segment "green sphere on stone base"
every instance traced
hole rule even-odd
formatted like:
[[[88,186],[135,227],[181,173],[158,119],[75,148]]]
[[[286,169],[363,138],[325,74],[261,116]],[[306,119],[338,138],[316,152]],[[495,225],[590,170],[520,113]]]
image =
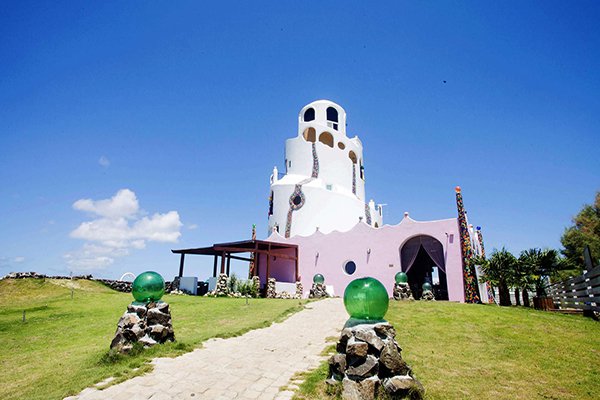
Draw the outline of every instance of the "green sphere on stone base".
[[[325,279],[323,275],[321,274],[315,274],[313,278],[313,283],[318,284],[323,284]]]
[[[346,288],[344,294],[344,305],[352,320],[361,320],[365,323],[376,322],[382,321],[388,309],[389,301],[389,296],[383,284],[376,279],[369,277],[353,280]]]
[[[146,303],[151,302],[155,302],[161,299],[165,291],[165,282],[161,275],[152,271],[147,271],[138,275],[135,279],[132,285],[132,294],[136,301]]]
[[[424,282],[426,283],[423,283],[422,287],[423,291],[431,291],[432,289],[432,285],[428,282]]]
[[[398,272],[395,276],[395,282],[398,283],[407,283],[408,281],[408,277],[406,273],[404,272]]]

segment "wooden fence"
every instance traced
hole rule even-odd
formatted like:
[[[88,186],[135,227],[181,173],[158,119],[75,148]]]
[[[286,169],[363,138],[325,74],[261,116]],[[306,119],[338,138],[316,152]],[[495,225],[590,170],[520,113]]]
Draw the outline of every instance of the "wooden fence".
[[[600,312],[600,265],[599,265],[580,276],[576,277],[551,285],[548,289],[548,293],[553,299],[555,306],[561,309],[577,309],[585,311],[593,311]]]

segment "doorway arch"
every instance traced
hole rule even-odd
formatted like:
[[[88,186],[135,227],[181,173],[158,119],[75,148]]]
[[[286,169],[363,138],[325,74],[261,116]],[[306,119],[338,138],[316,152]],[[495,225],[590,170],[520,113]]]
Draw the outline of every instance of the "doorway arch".
[[[423,283],[427,281],[432,284],[435,297],[439,300],[448,300],[448,291],[444,251],[442,243],[433,237],[426,235],[418,235],[406,241],[399,249],[401,269],[407,274],[410,287],[416,299],[421,297]]]

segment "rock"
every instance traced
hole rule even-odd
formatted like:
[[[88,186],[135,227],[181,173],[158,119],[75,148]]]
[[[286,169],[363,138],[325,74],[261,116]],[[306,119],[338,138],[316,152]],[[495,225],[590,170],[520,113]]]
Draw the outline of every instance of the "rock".
[[[134,304],[130,304],[127,308],[128,312],[130,313],[134,313],[138,315],[138,317],[142,318],[146,315],[147,309],[145,306],[138,305]]]
[[[171,317],[168,304],[164,302],[140,304],[130,304],[118,323],[114,338],[111,342],[110,348],[126,354],[132,347],[134,343],[139,342],[147,347],[168,341],[174,341],[175,337],[172,325]]]
[[[329,358],[329,377],[340,378],[337,380],[341,380],[345,373],[346,367],[346,357],[342,354],[338,353]]]
[[[376,357],[372,355],[368,355],[363,363],[356,366],[351,366],[345,371],[348,377],[353,380],[362,380],[372,376],[377,375],[379,363]]]
[[[373,399],[380,394],[378,390],[382,381],[386,379],[387,389],[384,385],[383,388],[391,398],[403,398],[407,396],[416,399],[422,398],[424,390],[421,384],[412,377],[412,372],[410,368],[401,357],[401,349],[395,339],[396,332],[393,326],[386,322],[371,324],[362,324],[346,328],[342,330],[337,346],[338,353],[331,357],[329,361],[330,372],[329,376],[330,384],[334,384],[335,380],[342,381],[343,390],[342,399]],[[390,398],[384,394],[382,398]]]
[[[313,283],[312,287],[310,290],[309,294],[309,298],[324,298],[329,297],[329,295],[326,290],[326,286],[324,284],[320,283]]]
[[[395,328],[390,324],[388,323],[379,323],[375,325],[374,324],[374,329],[377,335],[384,339],[386,338],[391,339],[395,338],[396,334]]]
[[[139,343],[143,344],[145,347],[149,347],[154,345],[157,344],[157,341],[153,339],[147,334],[148,335],[146,335],[139,339]]]
[[[295,298],[300,299],[302,299],[303,295],[303,286],[301,282],[297,280],[296,285],[296,289]]]
[[[277,297],[276,288],[276,282],[275,278],[270,278],[267,280],[266,297],[269,298],[275,298]]]
[[[397,375],[405,375],[410,373],[412,371],[410,369],[401,356],[401,350],[395,341],[392,340],[387,342],[382,351],[380,355],[380,363],[382,367],[381,370],[384,374],[385,378],[386,377]]]
[[[379,338],[373,329],[373,325],[357,325],[353,330],[354,336],[358,339],[367,343],[377,352],[374,353],[378,354],[384,346],[383,339]]]
[[[361,358],[366,358],[368,351],[368,344],[361,341],[357,341],[353,336],[347,343],[345,353],[349,356]]]
[[[414,300],[410,287],[408,283],[395,283],[393,291],[393,298],[396,300]]]
[[[342,382],[343,387],[342,396],[343,400],[374,400],[379,386],[380,385],[380,381],[378,377],[375,376],[361,381],[355,381],[348,378],[344,378]]]
[[[140,322],[140,317],[135,313],[131,313],[127,312],[123,314],[118,323],[118,326],[122,328],[128,328]]]
[[[424,290],[422,295],[421,298],[422,301],[435,301],[435,298],[433,292],[428,290]]]
[[[425,391],[423,386],[419,381],[408,375],[401,375],[388,378],[383,380],[383,386],[388,393],[393,396],[402,397],[410,396],[411,399],[415,400],[422,399]]]
[[[158,324],[165,325],[169,324],[170,319],[170,315],[162,312],[158,309],[157,308],[153,308],[148,310],[147,315],[148,325],[154,325]]]

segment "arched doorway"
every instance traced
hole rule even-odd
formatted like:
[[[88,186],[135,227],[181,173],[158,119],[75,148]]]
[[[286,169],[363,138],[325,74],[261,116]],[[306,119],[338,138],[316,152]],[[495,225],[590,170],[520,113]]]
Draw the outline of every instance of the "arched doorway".
[[[400,249],[400,253],[401,267],[403,272],[407,273],[409,284],[414,297],[418,300],[421,296],[423,283],[427,281],[432,284],[435,297],[439,300],[448,300],[448,292],[444,253],[442,244],[436,239],[430,236],[424,235],[419,235],[408,240]]]

